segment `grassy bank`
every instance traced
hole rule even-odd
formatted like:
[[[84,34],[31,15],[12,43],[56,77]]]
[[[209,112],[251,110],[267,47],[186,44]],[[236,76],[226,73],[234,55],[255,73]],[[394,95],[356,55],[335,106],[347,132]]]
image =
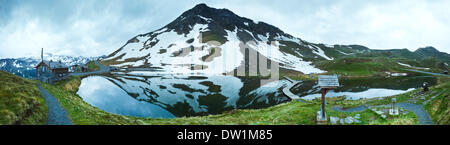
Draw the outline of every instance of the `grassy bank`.
[[[424,106],[427,111],[430,115],[435,124],[445,125],[449,125],[450,123],[450,110],[449,112],[450,104],[450,78],[446,77],[442,77],[438,79],[441,83],[440,85],[434,88],[435,90],[441,92],[436,97]]]
[[[91,61],[87,63],[86,66],[88,67],[88,71],[96,71],[100,70],[100,66],[99,66],[94,62],[96,61]]]
[[[48,108],[43,97],[37,88],[35,81],[24,79],[9,73],[0,70],[0,125],[42,125],[46,123]]]
[[[68,80],[56,83],[55,85],[43,84],[43,87],[49,91],[55,97],[56,97],[61,104],[66,110],[69,114],[69,116],[73,122],[73,124],[84,125],[95,125],[102,124],[100,125],[123,124],[137,124],[134,119],[124,116],[112,114],[101,110],[88,104],[79,97],[76,93],[81,82],[79,77],[75,77]]]

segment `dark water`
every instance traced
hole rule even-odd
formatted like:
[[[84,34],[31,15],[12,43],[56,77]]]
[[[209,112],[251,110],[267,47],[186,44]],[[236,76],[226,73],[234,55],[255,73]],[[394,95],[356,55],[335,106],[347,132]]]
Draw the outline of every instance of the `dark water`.
[[[437,83],[437,79],[435,77],[425,76],[419,76],[417,77],[402,77],[380,78],[369,78],[354,80],[339,80],[341,86],[327,94],[327,97],[347,96],[348,99],[371,98],[376,97],[382,97],[395,95],[399,94],[418,88],[422,86],[423,82],[427,82],[431,85],[435,85]],[[311,99],[321,97],[320,89],[317,85],[317,82],[309,81],[303,83],[303,85],[297,87],[292,89],[292,92],[305,99]]]
[[[115,74],[106,76],[92,76],[83,79],[77,94],[90,104],[108,112],[117,114],[134,116],[158,118],[169,118],[187,116],[198,116],[212,114],[217,114],[237,108],[241,109],[248,108],[264,108],[288,101],[288,98],[283,95],[281,91],[289,82],[282,80],[278,81],[262,86],[260,84],[260,79],[254,78],[240,78],[232,76],[182,76],[172,75],[142,76],[126,74]],[[354,81],[343,80],[340,83],[344,85],[334,91],[336,95],[349,95],[356,93],[355,97],[376,97],[385,96],[402,93],[413,88],[419,87],[423,81],[428,81],[432,85],[436,83],[436,79],[431,77],[403,77],[401,78],[379,79],[369,79]],[[293,92],[305,97],[307,99],[317,96],[319,89],[314,82],[303,82],[303,85],[292,90]],[[328,96],[333,96],[333,92],[330,92]]]

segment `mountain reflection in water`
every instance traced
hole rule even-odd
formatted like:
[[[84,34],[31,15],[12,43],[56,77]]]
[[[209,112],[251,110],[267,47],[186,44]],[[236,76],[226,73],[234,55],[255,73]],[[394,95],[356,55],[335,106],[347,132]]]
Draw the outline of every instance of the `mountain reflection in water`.
[[[285,80],[276,81],[260,87],[260,79],[256,78],[225,76],[188,76],[166,75],[148,76],[132,75],[123,73],[103,76],[91,76],[83,79],[77,93],[81,97],[88,103],[105,111],[117,114],[143,117],[160,118],[170,118],[186,116],[199,116],[213,114],[217,114],[235,109],[260,108],[265,108],[288,101],[289,99],[282,94],[282,90],[289,82]],[[343,96],[344,95],[352,99],[379,97],[394,95],[402,93],[421,86],[423,82],[427,82],[432,85],[436,84],[437,79],[433,77],[397,77],[395,78],[344,80],[340,80],[341,86],[327,95],[327,97]],[[312,99],[320,96],[320,89],[314,81],[306,81],[295,88],[291,89],[292,92],[300,96],[304,99]]]
[[[169,118],[187,116],[195,116],[212,114],[216,114],[235,109],[252,108],[262,108],[272,106],[289,100],[280,91],[286,85],[287,81],[282,80],[270,83],[264,86],[260,87],[260,79],[248,78],[240,78],[232,76],[177,76],[173,75],[153,76],[119,75],[110,75],[108,76],[91,76],[83,79],[77,93],[81,97],[88,103],[105,111],[117,114],[134,116],[158,118]]]

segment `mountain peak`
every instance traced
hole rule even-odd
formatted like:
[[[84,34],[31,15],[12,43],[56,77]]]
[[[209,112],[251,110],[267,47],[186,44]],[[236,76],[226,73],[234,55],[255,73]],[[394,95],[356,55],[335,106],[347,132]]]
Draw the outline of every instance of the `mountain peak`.
[[[217,9],[210,7],[203,3],[202,3],[200,4],[199,4],[195,6],[189,10],[185,12],[182,16],[186,16],[194,14],[197,15],[201,15],[199,14],[210,12],[216,10],[217,10]]]
[[[444,62],[449,62],[450,58],[450,54],[444,53],[446,52],[441,52],[435,48],[431,46],[427,46],[427,47],[420,48],[413,52],[419,55],[424,58],[426,58],[433,57],[438,59]]]
[[[167,25],[168,30],[173,30],[179,34],[186,34],[190,32],[195,25],[200,24],[207,25],[209,31],[222,37],[226,35],[226,30],[230,31],[234,31],[236,28],[242,31],[247,30],[255,33],[246,35],[248,36],[255,35],[259,34],[265,36],[270,34],[269,40],[273,40],[274,37],[284,35],[288,36],[282,31],[278,28],[269,24],[262,22],[255,23],[253,20],[243,17],[239,16],[233,12],[227,9],[223,8],[221,9],[210,7],[208,5],[201,3],[186,11],[180,16],[176,19]],[[291,38],[291,36],[288,37]]]
[[[199,3],[201,4],[197,4],[194,8],[191,9],[205,9],[212,8],[208,6],[204,3]]]
[[[203,3],[197,5],[191,9],[185,11],[182,15],[172,22],[166,26],[169,30],[173,30],[180,34],[185,34],[189,33],[195,25],[200,24],[204,24],[208,25],[208,29],[212,32],[219,34],[220,36],[224,36],[226,34],[225,30],[233,31],[237,27],[239,28],[244,27],[244,23],[251,24],[254,22],[249,19],[241,17],[237,15],[231,11],[227,9],[219,9],[210,7]]]
[[[416,51],[430,51],[439,52],[437,49],[431,46],[427,46],[427,47],[417,49]]]
[[[211,18],[215,16],[218,16],[239,17],[231,11],[227,9],[217,9],[209,6],[203,3],[197,5],[191,9],[185,12],[181,15],[182,17],[197,16],[201,16],[209,18]]]

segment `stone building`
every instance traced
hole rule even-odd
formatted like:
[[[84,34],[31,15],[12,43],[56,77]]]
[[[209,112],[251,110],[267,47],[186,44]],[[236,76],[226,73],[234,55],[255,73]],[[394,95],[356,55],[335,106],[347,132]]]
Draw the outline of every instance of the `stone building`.
[[[37,75],[36,75],[38,80],[48,83],[52,83],[56,81],[61,80],[68,76],[69,72],[69,67],[62,63],[61,61],[57,62],[51,60],[49,61],[44,60],[43,57],[43,48],[41,51],[41,62],[35,66],[36,70]]]

